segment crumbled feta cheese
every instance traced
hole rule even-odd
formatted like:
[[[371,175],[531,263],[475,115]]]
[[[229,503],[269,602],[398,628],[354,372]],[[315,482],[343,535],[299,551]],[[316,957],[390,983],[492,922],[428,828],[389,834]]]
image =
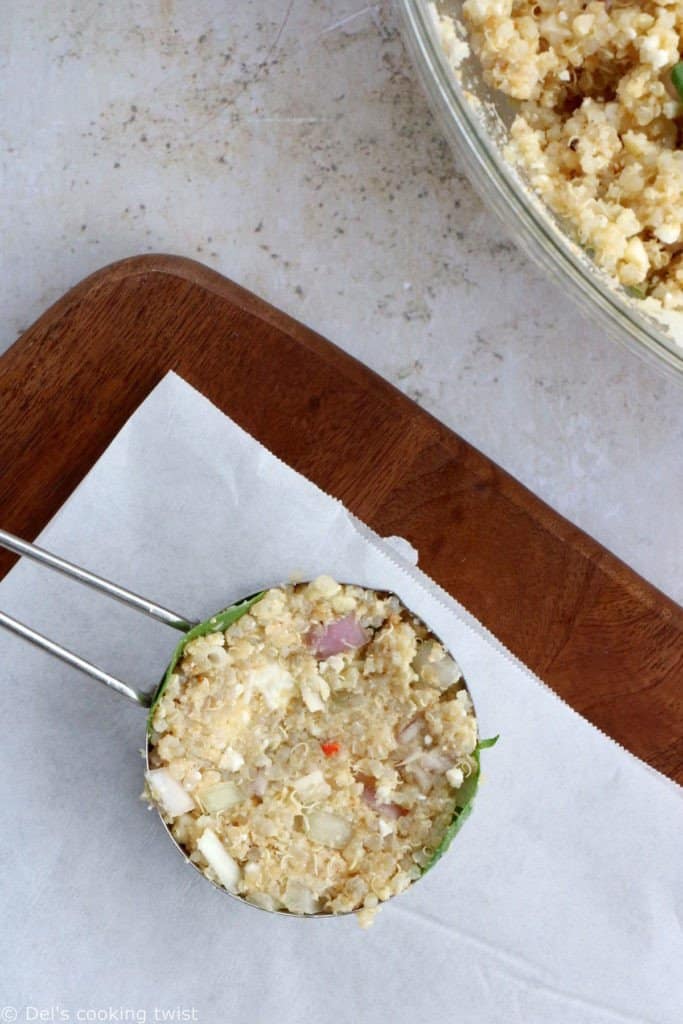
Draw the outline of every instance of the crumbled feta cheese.
[[[227,747],[223,753],[219,761],[219,769],[232,772],[237,772],[244,764],[244,757],[238,752],[231,747]]]
[[[262,694],[269,708],[274,709],[285,707],[289,701],[294,690],[294,685],[291,675],[284,669],[276,663],[270,663],[259,668],[251,670],[247,675],[249,685]]]
[[[666,244],[676,244],[679,240],[681,229],[681,225],[676,223],[668,222],[656,227],[654,233],[660,241]]]
[[[459,768],[454,766],[446,772],[446,778],[449,783],[454,789],[458,789],[463,784],[464,778],[463,771]]]
[[[311,593],[329,599],[338,594],[341,589],[340,584],[331,577],[326,575],[322,575],[313,580],[309,585],[309,589]]]

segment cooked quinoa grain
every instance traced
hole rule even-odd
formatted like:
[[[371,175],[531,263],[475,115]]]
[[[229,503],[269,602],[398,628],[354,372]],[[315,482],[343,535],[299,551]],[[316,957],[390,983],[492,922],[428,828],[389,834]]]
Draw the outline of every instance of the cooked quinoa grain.
[[[407,888],[430,862],[454,816],[459,787],[476,766],[477,726],[472,704],[456,663],[429,631],[395,596],[335,582],[325,575],[310,583],[271,589],[224,632],[209,633],[188,643],[152,715],[147,789],[181,847],[208,878],[263,908],[302,914],[358,911],[361,923],[368,924],[381,902]]]
[[[683,198],[682,101],[672,83],[671,72],[682,56],[683,0],[589,0],[466,0],[459,6],[473,52],[478,56],[487,82],[518,103],[505,156],[524,170],[531,184],[557,214],[572,225],[578,241],[594,253],[597,263],[624,285],[657,298],[665,308],[683,309]],[[462,59],[453,19],[441,14],[441,40],[454,65]]]

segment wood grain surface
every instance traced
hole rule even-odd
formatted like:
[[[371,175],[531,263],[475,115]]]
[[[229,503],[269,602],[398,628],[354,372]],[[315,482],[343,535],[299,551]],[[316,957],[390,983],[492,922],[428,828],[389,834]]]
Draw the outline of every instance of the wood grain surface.
[[[683,610],[536,498],[511,477],[372,372],[299,323],[207,268],[179,257],[145,256],[119,262],[89,277],[53,306],[0,360],[0,525],[31,540],[56,512],[128,418],[170,368],[176,371],[286,462],[336,496],[379,533],[404,535],[419,549],[421,565],[567,701],[625,747],[683,784]],[[0,578],[14,558],[0,552]]]

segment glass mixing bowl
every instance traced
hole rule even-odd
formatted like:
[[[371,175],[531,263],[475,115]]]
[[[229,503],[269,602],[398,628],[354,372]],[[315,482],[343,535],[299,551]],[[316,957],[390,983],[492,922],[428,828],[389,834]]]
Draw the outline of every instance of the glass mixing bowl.
[[[633,298],[593,262],[588,253],[572,240],[569,231],[526,184],[521,174],[504,158],[503,148],[514,113],[513,103],[485,84],[476,57],[466,57],[461,66],[460,82],[453,72],[439,42],[431,4],[424,0],[398,0],[406,44],[420,75],[430,103],[448,139],[474,187],[505,224],[513,239],[567,292],[573,296],[587,314],[633,352],[683,379],[683,314],[671,314],[673,328],[660,321],[653,301]],[[457,18],[461,3],[453,0],[440,8]]]

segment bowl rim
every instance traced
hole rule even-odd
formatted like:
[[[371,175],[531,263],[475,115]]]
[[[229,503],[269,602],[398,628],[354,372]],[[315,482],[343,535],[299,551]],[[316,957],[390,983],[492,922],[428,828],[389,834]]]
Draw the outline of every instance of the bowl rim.
[[[461,160],[470,182],[488,206],[494,210],[513,238],[543,271],[572,296],[585,313],[605,327],[611,337],[651,365],[679,380],[683,380],[683,346],[659,329],[654,318],[638,310],[609,275],[598,267],[571,239],[546,204],[531,187],[525,185],[517,170],[506,160],[453,71],[439,42],[429,0],[397,0],[403,26],[403,36],[430,103],[449,142]]]

